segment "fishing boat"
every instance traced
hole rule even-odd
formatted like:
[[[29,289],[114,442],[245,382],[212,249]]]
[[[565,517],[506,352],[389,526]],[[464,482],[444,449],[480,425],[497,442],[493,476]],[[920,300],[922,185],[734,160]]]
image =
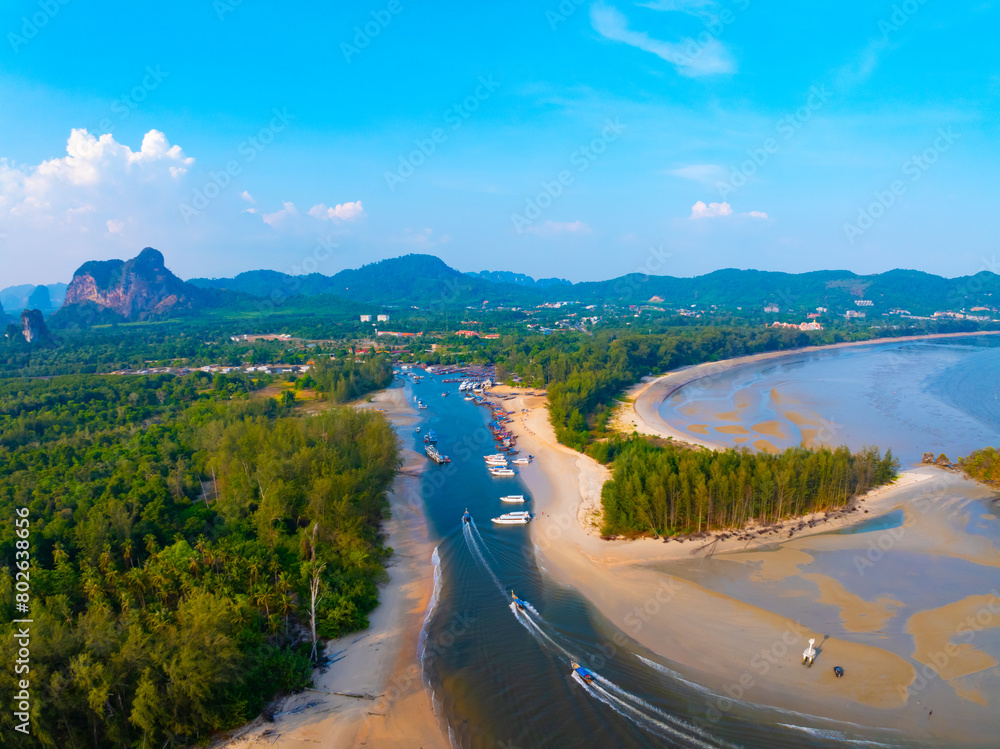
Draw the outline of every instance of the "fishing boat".
[[[594,681],[595,674],[574,661],[571,661],[571,667],[578,676],[586,682],[591,683]]]
[[[466,523],[470,523],[472,519],[472,517],[468,509],[466,509],[463,515],[463,521]]]
[[[512,601],[515,605],[520,611],[525,611],[524,607],[522,604],[527,602],[520,598],[511,590]]]
[[[492,523],[504,525],[505,524],[509,525],[522,524],[526,524],[530,522],[531,518],[530,513],[526,511],[522,512],[516,512],[506,513],[492,519]]]
[[[507,503],[522,503],[526,501],[524,495],[509,495],[501,497],[501,501]]]
[[[490,473],[495,477],[511,477],[516,475],[515,471],[509,468],[505,467],[498,466],[490,469]]]
[[[423,410],[423,409],[427,409],[429,407],[425,404],[421,403],[418,403],[418,409]]]
[[[437,442],[437,436],[434,430],[429,430],[427,434],[424,435],[423,440],[424,442],[429,444]]]
[[[449,393],[446,391],[441,393],[442,397],[447,397]]]
[[[471,396],[465,396],[464,399],[466,401],[472,401],[475,399]]]

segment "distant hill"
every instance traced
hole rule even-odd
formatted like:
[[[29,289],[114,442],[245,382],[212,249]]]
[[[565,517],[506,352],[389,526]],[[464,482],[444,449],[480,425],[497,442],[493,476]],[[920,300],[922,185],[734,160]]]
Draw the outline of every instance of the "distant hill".
[[[484,271],[477,272],[469,272],[465,275],[497,283],[505,283],[536,288],[547,288],[558,285],[572,286],[571,282],[565,279],[557,278],[546,278],[536,280],[528,275],[506,271]]]
[[[316,273],[304,276],[293,276],[273,271],[251,271],[232,278],[212,279],[198,278],[190,279],[189,283],[200,288],[233,290],[260,297],[267,297],[279,293],[287,296],[328,294],[354,301],[389,306],[411,305],[448,307],[481,304],[486,301],[494,303],[537,303],[545,298],[542,293],[510,283],[494,282],[460,273],[433,255],[411,254],[370,264],[357,269],[344,270],[332,276],[324,276]]]
[[[0,305],[11,312],[18,312],[23,309],[32,308],[38,308],[44,311],[56,309],[62,305],[68,285],[64,283],[51,284],[38,286],[29,284],[8,287],[0,290]],[[32,296],[38,294],[33,302],[38,302],[43,300],[41,296],[43,290],[47,290],[49,303],[45,305],[33,303]]]

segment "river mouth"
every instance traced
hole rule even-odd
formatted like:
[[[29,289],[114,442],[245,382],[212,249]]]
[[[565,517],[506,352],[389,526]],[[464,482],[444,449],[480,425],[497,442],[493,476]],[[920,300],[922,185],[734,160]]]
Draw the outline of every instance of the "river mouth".
[[[830,747],[851,743],[861,746],[977,746],[974,732],[954,734],[955,740],[914,737],[908,727],[921,718],[915,709],[887,713],[887,720],[870,722],[827,717],[820,711],[787,709],[765,692],[747,691],[740,699],[727,685],[650,650],[612,622],[573,587],[558,583],[540,563],[529,526],[495,526],[489,520],[513,508],[500,502],[501,495],[524,494],[529,499],[520,509],[536,512],[533,494],[521,478],[490,478],[482,456],[496,452],[485,428],[490,412],[458,397],[440,398],[441,389],[456,389],[428,375],[421,385],[405,384],[410,400],[418,394],[431,408],[420,412],[422,429],[437,431],[439,450],[453,459],[449,465],[429,465],[421,479],[430,533],[437,538],[441,586],[435,608],[426,625],[424,671],[457,747],[665,746]],[[846,611],[859,640],[875,639],[899,658],[921,667],[912,657],[919,634],[906,631],[911,596],[920,596],[920,580],[932,575],[970,581],[952,589],[956,601],[973,597],[989,575],[969,576],[982,562],[933,554],[915,564],[903,542],[880,557],[874,572],[856,573],[854,556],[866,557],[869,541],[903,529],[915,540],[917,532],[901,509],[865,522],[857,529],[795,540],[817,548],[789,547],[814,558],[812,564],[768,585],[749,579],[759,572],[756,564],[716,558],[707,565],[651,566],[647,573],[688,579],[738,602],[743,590],[745,601],[814,622],[835,621]],[[967,505],[953,529],[957,535],[976,523],[984,554],[997,540],[987,498],[978,498],[974,511]],[[982,721],[981,704],[956,698],[953,683],[935,678],[914,698],[970,703],[956,712],[966,720]],[[995,671],[953,679],[966,694],[1000,694]],[[593,671],[599,680],[586,684],[572,674],[571,660]],[[979,632],[976,648],[995,653],[991,632]],[[423,452],[422,435],[412,434],[413,449]],[[520,609],[512,602],[511,591],[528,602]],[[784,544],[760,553],[781,555]],[[870,604],[849,612],[856,599]],[[883,597],[894,592],[902,607]],[[832,588],[822,577],[833,579],[843,590]],[[923,608],[940,607],[947,595]],[[467,508],[474,523],[461,522]],[[859,579],[836,576],[844,569]],[[858,673],[848,665],[847,680]]]

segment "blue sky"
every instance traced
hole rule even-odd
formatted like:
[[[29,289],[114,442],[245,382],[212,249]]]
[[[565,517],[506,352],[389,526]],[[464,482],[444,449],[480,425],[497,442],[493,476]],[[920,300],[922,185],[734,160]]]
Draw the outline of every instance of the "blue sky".
[[[998,3],[885,2],[797,3],[748,0],[556,1],[516,5],[405,1],[282,4],[259,0],[181,0],[168,5],[124,4],[112,11],[78,0],[8,1],[0,15],[0,284],[65,282],[87,258],[131,257],[147,244],[163,250],[170,267],[183,277],[228,275],[254,268],[329,273],[407,252],[432,252],[460,270],[500,269],[590,281],[636,271],[688,276],[727,266],[796,271],[835,267],[870,273],[903,266],[953,276],[997,269],[999,213],[994,206],[1000,67],[994,35],[1000,19]]]

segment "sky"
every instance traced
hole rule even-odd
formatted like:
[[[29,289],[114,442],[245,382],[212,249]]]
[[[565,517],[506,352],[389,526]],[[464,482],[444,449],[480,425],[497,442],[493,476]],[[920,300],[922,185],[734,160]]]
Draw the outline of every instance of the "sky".
[[[0,285],[66,282],[87,259],[130,258],[145,246],[157,247],[180,277],[222,277],[257,268],[325,274],[412,252],[435,254],[460,271],[505,270],[583,282],[635,272],[688,276],[728,267],[791,271],[845,269],[864,274],[907,267],[952,277],[1000,269],[1000,213],[995,206],[1000,92],[1000,3],[923,0],[764,3],[754,0],[549,1],[513,4],[395,0],[279,3],[262,0],[183,0],[96,7],[83,0],[6,0],[0,14]]]

